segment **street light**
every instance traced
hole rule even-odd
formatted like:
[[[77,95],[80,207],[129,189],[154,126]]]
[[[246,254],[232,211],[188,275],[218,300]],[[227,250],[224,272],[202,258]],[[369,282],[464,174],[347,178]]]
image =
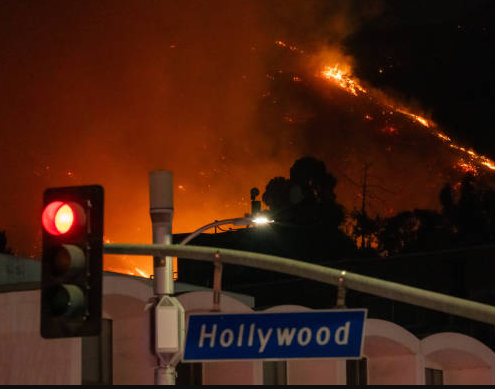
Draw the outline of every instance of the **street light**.
[[[193,232],[180,242],[180,245],[185,245],[203,232],[211,228],[218,227],[218,226],[231,224],[237,226],[247,226],[253,224],[258,226],[272,223],[274,221],[265,216],[258,215],[253,217],[252,216],[248,216],[240,218],[227,219],[213,222],[202,227]]]

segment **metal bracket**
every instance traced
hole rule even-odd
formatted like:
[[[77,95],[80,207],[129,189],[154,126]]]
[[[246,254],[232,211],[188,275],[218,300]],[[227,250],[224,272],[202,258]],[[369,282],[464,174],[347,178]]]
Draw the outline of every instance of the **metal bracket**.
[[[347,308],[345,304],[346,293],[345,280],[346,271],[342,271],[339,277],[337,289],[337,302],[335,308],[338,309],[343,309]]]
[[[213,294],[213,303],[212,312],[220,312],[221,285],[222,283],[222,274],[223,266],[221,262],[221,257],[220,252],[216,252],[214,259],[214,271]]]

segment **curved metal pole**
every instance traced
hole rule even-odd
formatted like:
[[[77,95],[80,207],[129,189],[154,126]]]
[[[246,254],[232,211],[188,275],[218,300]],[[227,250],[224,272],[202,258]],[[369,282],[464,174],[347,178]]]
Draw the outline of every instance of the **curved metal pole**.
[[[207,230],[216,226],[224,225],[229,224],[246,223],[243,225],[247,225],[250,224],[250,220],[246,218],[234,218],[232,219],[227,219],[219,221],[216,221],[200,228],[188,235],[185,239],[180,242],[180,245],[185,245],[203,232]]]
[[[495,307],[484,304],[391,282],[347,272],[296,260],[248,252],[218,248],[191,246],[165,245],[104,244],[104,253],[109,254],[143,255],[158,256],[169,256],[214,262],[220,253],[222,263],[234,264],[283,273],[337,286],[341,277],[345,277],[346,288],[373,295],[430,309],[495,325]]]

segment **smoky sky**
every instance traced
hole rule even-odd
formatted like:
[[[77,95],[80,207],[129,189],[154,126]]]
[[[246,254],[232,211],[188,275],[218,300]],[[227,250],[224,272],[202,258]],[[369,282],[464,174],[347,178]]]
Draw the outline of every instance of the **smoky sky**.
[[[105,187],[105,239],[123,242],[150,242],[151,232],[148,211],[148,172],[155,169],[173,170],[175,186],[175,207],[174,232],[187,232],[214,220],[239,216],[250,211],[249,192],[254,185],[263,190],[271,177],[286,175],[295,159],[308,154],[315,154],[326,161],[329,171],[335,171],[342,184],[345,175],[359,183],[363,152],[374,152],[377,167],[395,164],[391,154],[381,153],[386,146],[376,137],[360,136],[362,120],[353,121],[353,111],[364,115],[364,109],[333,88],[326,89],[310,81],[316,68],[313,59],[322,53],[340,56],[351,63],[363,79],[380,86],[371,75],[379,63],[371,61],[372,51],[363,49],[367,31],[383,24],[383,18],[397,13],[389,1],[246,0],[168,1],[90,0],[86,1],[4,0],[0,3],[0,130],[0,230],[6,229],[10,247],[25,255],[39,252],[41,198],[46,187],[100,183]],[[427,87],[407,96],[407,83],[393,91],[409,102],[418,98],[423,109],[429,101],[421,98]],[[304,49],[305,56],[285,52],[273,43],[284,40]],[[358,192],[349,182],[340,194],[353,200],[337,199],[351,206]],[[389,186],[408,193],[407,207],[414,205],[413,183]],[[393,181],[405,174],[383,168],[379,174]],[[416,166],[418,183],[430,166]],[[429,199],[421,198],[421,206],[435,205],[433,190]],[[303,76],[304,82],[297,85],[289,82],[294,75]],[[288,116],[300,118],[301,122],[288,126]],[[386,46],[386,39],[380,36],[381,41],[371,43]],[[385,52],[380,48],[375,56],[381,59]],[[388,84],[382,81],[382,85],[393,90],[393,81]],[[433,152],[426,157],[436,158]]]
[[[281,150],[277,159],[258,151],[258,144],[276,143],[278,139],[267,139],[253,125],[261,96],[266,87],[267,58],[275,40],[289,37],[294,26],[308,32],[318,17],[322,2],[206,1],[87,1],[82,2],[6,0],[0,3],[0,75],[1,79],[0,112],[2,130],[0,179],[1,227],[7,230],[11,247],[30,253],[39,242],[38,217],[43,189],[47,187],[93,183],[101,183],[106,189],[106,236],[112,240],[141,240],[149,236],[147,185],[148,171],[155,169],[174,170],[176,192],[176,229],[184,231],[215,219],[250,210],[247,199],[250,188],[255,185],[261,186],[295,157],[294,152]],[[335,2],[331,10],[340,18],[347,14],[345,2]],[[307,37],[308,42],[316,37],[325,26],[316,28]],[[327,21],[337,20],[333,14]]]

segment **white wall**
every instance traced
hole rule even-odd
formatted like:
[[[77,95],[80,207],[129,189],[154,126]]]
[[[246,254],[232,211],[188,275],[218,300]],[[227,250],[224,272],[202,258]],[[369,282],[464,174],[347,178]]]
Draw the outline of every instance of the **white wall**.
[[[153,385],[154,381],[154,370],[157,364],[156,359],[150,348],[150,317],[149,312],[145,310],[146,305],[153,294],[152,288],[137,280],[121,277],[110,276],[104,277],[103,288],[104,297],[103,302],[104,317],[112,320],[113,334],[113,385],[136,385],[140,384]]]
[[[432,367],[443,370],[444,378],[444,384],[449,385],[495,385],[495,355],[493,351],[477,340],[462,334],[454,333],[441,333],[427,337],[421,341],[421,347],[425,360],[425,364]]]
[[[403,328],[393,323],[387,321],[375,319],[368,319],[366,323],[364,353],[368,361],[368,384],[373,385],[412,384],[420,384],[424,383],[424,366],[423,359],[420,353],[420,341],[412,334]]]
[[[477,340],[464,335],[453,333],[442,333],[420,340],[400,326],[383,320],[368,319],[366,323],[364,353],[368,361],[368,384],[424,384],[424,366],[444,370],[444,384],[495,384],[495,353]],[[40,291],[0,293],[0,385],[13,384],[81,384],[81,339],[68,339],[44,340],[39,334]],[[138,280],[121,277],[104,277],[104,316],[113,320],[113,384],[153,384],[156,361],[149,345],[150,333],[149,313],[145,311],[146,305],[153,293],[151,288]],[[287,365],[288,384],[345,384],[345,361],[325,360],[290,360]],[[208,384],[263,384],[262,361],[204,363],[203,368],[203,383]],[[210,290],[184,294],[178,297],[187,314],[209,312],[212,307],[213,294]],[[253,313],[252,308],[228,296],[221,295],[221,313]],[[307,311],[308,307],[280,306],[264,312],[290,312]]]
[[[5,293],[0,293],[0,385],[39,385],[43,384],[76,385],[81,383],[81,342],[80,338],[72,339],[65,339],[45,340],[40,335],[40,290]]]

